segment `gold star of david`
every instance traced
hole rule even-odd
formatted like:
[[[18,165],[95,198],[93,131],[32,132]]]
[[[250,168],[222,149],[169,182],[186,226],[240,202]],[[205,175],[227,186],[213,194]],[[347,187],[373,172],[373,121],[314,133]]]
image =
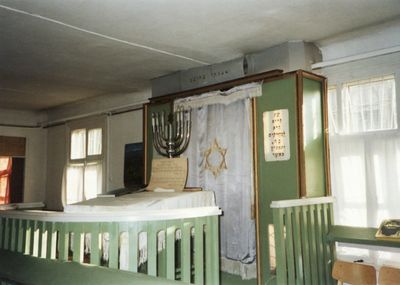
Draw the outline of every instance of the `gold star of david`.
[[[203,155],[205,158],[205,162],[204,169],[206,170],[210,170],[214,176],[216,178],[224,169],[228,169],[226,163],[225,157],[228,149],[220,147],[216,139],[215,138],[211,146],[205,151],[204,151]],[[213,152],[217,152],[220,156],[221,158],[220,162],[214,165],[209,161],[209,159]]]

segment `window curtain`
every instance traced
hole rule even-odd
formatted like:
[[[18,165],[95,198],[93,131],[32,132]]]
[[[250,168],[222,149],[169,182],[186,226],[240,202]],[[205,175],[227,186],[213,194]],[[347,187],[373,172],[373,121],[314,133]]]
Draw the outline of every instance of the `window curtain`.
[[[331,129],[330,143],[332,193],[336,198],[334,210],[336,224],[364,227],[378,227],[382,220],[387,219],[400,218],[400,133],[397,126],[394,79],[348,85],[344,84],[343,88],[331,89],[329,93],[329,116]],[[391,252],[381,250],[371,247],[356,248],[343,244],[337,247],[337,253],[339,258],[354,260],[362,259],[366,262],[379,266],[383,264],[400,265],[400,251],[391,250]]]
[[[70,159],[84,159],[86,156],[86,129],[78,129],[71,132],[70,145]]]
[[[252,212],[254,200],[253,193],[252,131],[251,126],[251,102],[249,98],[261,95],[261,84],[251,84],[234,88],[226,92],[214,92],[176,101],[174,107],[192,108],[192,128],[189,146],[183,155],[188,157],[189,165],[187,187],[201,187],[205,190],[211,190],[215,192],[217,205],[222,209],[223,214],[220,220],[220,230],[221,234],[220,247],[222,259],[221,267],[223,271],[238,273],[244,278],[252,278],[244,267],[240,267],[240,272],[233,272],[227,267],[231,260],[245,264],[254,263],[256,251],[255,238],[255,222],[252,216]]]
[[[8,204],[10,201],[10,179],[12,171],[12,158],[10,157],[0,157],[0,204]]]
[[[95,155],[101,155],[102,153],[102,130],[101,128],[97,128],[95,129],[90,129],[88,132],[88,156]]]
[[[98,194],[102,193],[103,185],[103,164],[104,160],[103,145],[103,130],[105,123],[105,118],[96,118],[92,119],[87,119],[80,121],[68,123],[68,127],[71,131],[67,137],[69,149],[69,156],[66,161],[64,169],[62,185],[62,201],[63,205],[71,204],[94,198],[96,198]]]

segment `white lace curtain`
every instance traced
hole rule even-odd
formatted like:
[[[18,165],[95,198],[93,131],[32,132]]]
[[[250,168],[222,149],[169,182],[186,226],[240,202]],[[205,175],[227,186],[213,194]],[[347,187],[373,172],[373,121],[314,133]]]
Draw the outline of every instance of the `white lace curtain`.
[[[378,227],[382,219],[395,218],[400,218],[400,135],[397,124],[395,84],[393,76],[341,85],[335,89],[331,89],[329,93],[329,112],[331,132],[330,139],[331,172],[332,190],[333,194],[337,199],[334,210],[336,224],[365,227]],[[353,248],[346,246],[338,246],[338,257],[353,259],[361,259],[378,266],[384,263],[400,263],[400,253],[374,250],[370,248]]]
[[[66,163],[64,170],[64,175],[62,188],[63,204],[70,204],[93,198],[102,192],[103,182],[103,151],[102,147],[103,135],[103,130],[101,127],[87,128],[75,128],[73,122],[70,127],[71,131],[70,136],[67,138],[70,151]]]
[[[221,253],[222,257],[244,263],[252,263],[255,259],[255,223],[252,217],[253,194],[251,108],[250,100],[248,98],[261,95],[261,84],[251,84],[242,86],[226,92],[215,92],[185,99],[176,101],[174,106],[192,107],[192,128],[190,144],[184,155],[188,157],[189,163],[188,186],[199,186],[206,190],[211,190],[215,192],[217,205],[224,211],[221,220]]]

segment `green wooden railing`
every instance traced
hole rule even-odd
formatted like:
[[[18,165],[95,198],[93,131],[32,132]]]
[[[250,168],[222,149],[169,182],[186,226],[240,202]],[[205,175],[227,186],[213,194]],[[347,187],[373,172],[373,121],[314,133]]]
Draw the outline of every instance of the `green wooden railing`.
[[[219,283],[218,215],[222,212],[216,207],[167,210],[163,211],[118,213],[89,213],[81,214],[39,211],[0,211],[0,249],[16,252],[40,258],[103,265],[116,269],[120,268],[120,252],[121,234],[128,235],[128,248],[126,253],[128,257],[128,271],[135,272],[141,271],[151,276],[162,277],[171,280],[179,280],[187,283],[215,285]],[[140,233],[145,233],[147,242],[147,263],[139,265],[139,237]],[[102,242],[101,236],[107,233],[108,239],[108,258],[106,263],[102,258],[105,248],[101,246]],[[90,235],[90,254],[85,254],[85,244],[84,240],[86,235]],[[165,235],[162,242],[166,246],[160,247],[160,232]],[[179,229],[181,238],[177,242],[176,233]]]
[[[276,284],[282,285],[287,284],[321,285],[328,284],[334,284],[331,274],[332,266],[334,255],[333,246],[328,240],[328,233],[332,223],[332,204],[334,200],[332,197],[324,197],[320,198],[314,198],[280,201],[275,201],[270,204],[273,211],[273,216],[275,236],[276,262]]]
[[[83,264],[72,262],[66,262],[48,259],[38,258],[0,249],[0,285],[19,285],[23,284],[38,285],[77,285],[81,284],[88,285],[108,285],[112,284],[125,285],[182,285],[181,281],[168,280],[164,278],[149,276],[144,274],[136,273],[97,266],[92,266],[88,267]]]

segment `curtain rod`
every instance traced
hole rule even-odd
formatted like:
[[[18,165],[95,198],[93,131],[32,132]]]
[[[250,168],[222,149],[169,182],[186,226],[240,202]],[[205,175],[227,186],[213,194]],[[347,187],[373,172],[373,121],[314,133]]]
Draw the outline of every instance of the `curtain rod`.
[[[114,109],[115,110],[102,111],[85,114],[62,119],[57,121],[43,123],[42,128],[47,128],[59,126],[64,124],[70,121],[78,119],[82,119],[91,117],[96,116],[103,115],[112,116],[135,111],[142,109],[143,109],[143,104],[147,102],[139,102],[134,105],[126,107],[122,107]]]
[[[42,126],[38,124],[36,125],[24,125],[12,124],[8,124],[0,123],[0,127],[11,127],[26,128],[41,128]]]

